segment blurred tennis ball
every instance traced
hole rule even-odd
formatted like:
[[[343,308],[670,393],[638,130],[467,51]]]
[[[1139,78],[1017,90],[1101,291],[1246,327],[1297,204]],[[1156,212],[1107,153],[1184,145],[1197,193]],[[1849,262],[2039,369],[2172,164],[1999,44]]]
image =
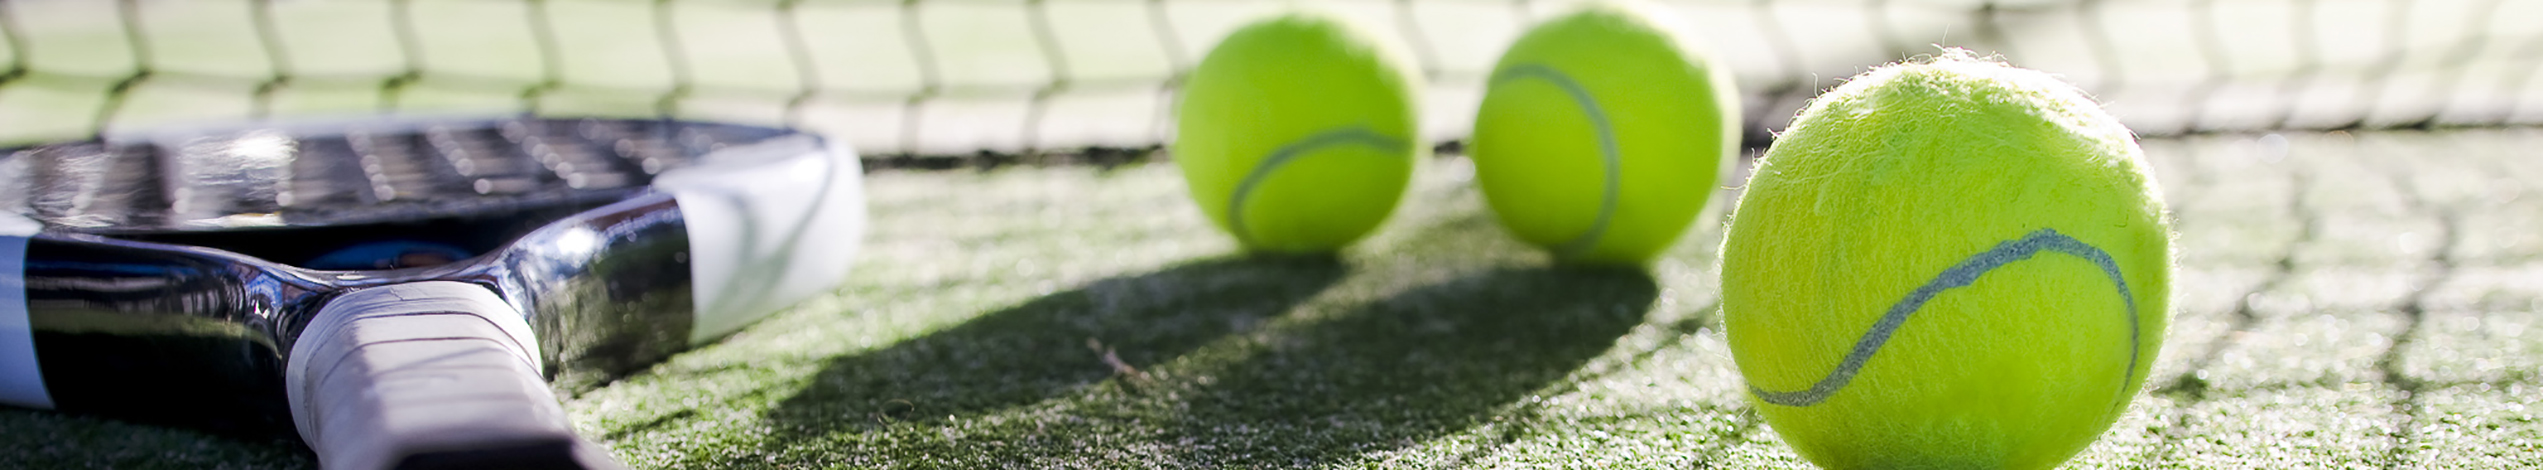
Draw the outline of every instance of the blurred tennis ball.
[[[2044,73],[2012,67],[1951,48],[1940,57],[1872,69],[1813,101],[1763,157],[1734,213],[1721,254],[1724,322],[1731,349],[1761,414],[1802,457],[1828,468],[2051,468],[2083,450],[2112,424],[2143,385],[2167,326],[2172,237],[2160,192],[2131,133],[2081,91]]]
[[[1597,2],[1537,25],[1518,39],[1496,64],[1476,120],[1470,153],[1480,186],[1501,225],[1526,242],[1543,247],[1561,261],[1601,264],[1643,264],[1671,246],[1702,211],[1737,150],[1741,133],[1737,93],[1730,77],[1698,50],[1688,47],[1676,30],[1655,21],[1634,4]]]
[[[1181,97],[1173,156],[1186,178],[1191,195],[1209,217],[1251,251],[1301,253],[1331,252],[1365,236],[1386,219],[1403,195],[1419,156],[1428,150],[1418,143],[1415,94],[1421,79],[1404,66],[1400,56],[1359,29],[1327,14],[1292,11],[1242,26],[1212,49],[1190,76]]]

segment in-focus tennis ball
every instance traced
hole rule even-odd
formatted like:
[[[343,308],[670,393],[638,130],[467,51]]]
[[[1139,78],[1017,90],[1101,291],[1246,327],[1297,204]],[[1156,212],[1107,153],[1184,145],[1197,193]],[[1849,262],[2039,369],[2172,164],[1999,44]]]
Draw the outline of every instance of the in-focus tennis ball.
[[[2161,197],[2131,133],[2079,90],[2048,75],[1977,58],[1956,48],[1937,58],[1882,67],[1856,77],[1812,102],[1763,156],[1733,214],[1721,255],[1723,317],[1729,344],[1758,410],[1798,453],[1824,468],[2052,468],[2085,448],[2114,422],[2144,383],[2167,326],[2172,234]]]
[[[1428,150],[1417,141],[1415,94],[1419,80],[1396,54],[1356,28],[1325,14],[1298,12],[1268,18],[1240,28],[1217,45],[1191,74],[1181,97],[1173,156],[1186,178],[1191,195],[1209,217],[1251,251],[1305,253],[1333,251],[1367,235],[1389,215],[1403,195],[1416,161]]]
[[[1606,264],[1640,264],[1667,249],[1702,211],[1726,165],[1734,161],[1741,133],[1737,93],[1729,76],[1695,49],[1686,46],[1676,31],[1652,20],[1630,4],[1598,2],[1540,24],[1519,38],[1496,64],[1476,120],[1470,153],[1480,187],[1501,225],[1522,240],[1547,249],[1561,261]]]

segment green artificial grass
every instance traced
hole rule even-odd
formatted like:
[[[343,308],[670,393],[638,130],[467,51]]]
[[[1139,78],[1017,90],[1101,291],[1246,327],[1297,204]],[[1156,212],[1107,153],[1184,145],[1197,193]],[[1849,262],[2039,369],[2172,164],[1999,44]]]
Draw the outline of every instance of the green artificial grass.
[[[1718,326],[1713,268],[1721,217],[1709,217],[1649,271],[1561,268],[1500,232],[1481,203],[1462,158],[1429,160],[1397,216],[1372,238],[1333,258],[1245,258],[1189,205],[1172,164],[876,173],[867,181],[875,220],[853,277],[835,295],[811,301],[728,338],[567,402],[584,432],[639,468],[1806,468],[1752,412]],[[2238,468],[2343,467],[2528,468],[2543,466],[2543,380],[2543,193],[2543,162],[2530,157],[2543,132],[2497,130],[2289,135],[2284,145],[2248,135],[2146,142],[2180,224],[2177,318],[2148,389],[2115,427],[2068,468]],[[283,468],[312,466],[291,436],[227,436],[37,412],[0,410],[0,468]],[[1738,193],[1718,191],[1717,208]]]
[[[1157,163],[1108,171],[1086,168],[887,174],[869,189],[879,216],[863,265],[837,303],[811,306],[578,400],[586,424],[639,465],[673,467],[1298,467],[1495,460],[1493,449],[1580,422],[1647,423],[1613,432],[1666,439],[1637,445],[1651,462],[1692,463],[1697,450],[1740,442],[1745,424],[1726,362],[1659,360],[1706,353],[1677,347],[1710,325],[1712,283],[1703,240],[1653,271],[1547,268],[1544,256],[1501,235],[1462,180],[1461,160],[1434,161],[1400,216],[1380,235],[1337,259],[1244,257],[1188,205],[1173,167]],[[1707,384],[1689,387],[1679,378],[1581,386],[1665,362],[1693,365]],[[1555,444],[1587,451],[1581,438],[1639,440],[1604,433],[1566,437]],[[1584,407],[1631,414],[1577,416],[1555,410]]]

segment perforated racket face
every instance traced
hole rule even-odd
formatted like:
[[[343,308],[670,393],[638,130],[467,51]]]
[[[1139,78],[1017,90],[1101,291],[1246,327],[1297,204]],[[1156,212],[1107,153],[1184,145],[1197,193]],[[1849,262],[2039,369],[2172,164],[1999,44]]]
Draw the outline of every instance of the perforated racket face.
[[[290,265],[329,270],[384,269],[439,264],[491,251],[547,222],[640,193],[659,174],[693,165],[701,154],[790,134],[776,129],[674,121],[519,119],[428,122],[362,122],[261,127],[242,130],[190,130],[37,146],[0,153],[0,203],[55,230],[134,240],[220,248]]]
[[[153,234],[334,226],[495,214],[605,202],[650,184],[654,175],[692,164],[694,157],[722,147],[748,144],[785,134],[775,129],[651,120],[588,120],[515,119],[421,124],[357,123],[205,133],[175,133],[45,145],[6,151],[4,200],[10,208],[58,230],[100,234]]]

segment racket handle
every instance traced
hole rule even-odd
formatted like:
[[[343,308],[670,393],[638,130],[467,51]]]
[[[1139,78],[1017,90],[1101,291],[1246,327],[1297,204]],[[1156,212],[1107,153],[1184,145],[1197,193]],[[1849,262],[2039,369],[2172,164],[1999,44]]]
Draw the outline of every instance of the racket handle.
[[[623,467],[590,443],[577,437],[566,413],[541,377],[536,343],[521,314],[485,288],[471,284],[436,281],[373,287],[346,293],[326,303],[295,342],[286,371],[287,389],[296,427],[326,469],[525,468],[612,469]]]

